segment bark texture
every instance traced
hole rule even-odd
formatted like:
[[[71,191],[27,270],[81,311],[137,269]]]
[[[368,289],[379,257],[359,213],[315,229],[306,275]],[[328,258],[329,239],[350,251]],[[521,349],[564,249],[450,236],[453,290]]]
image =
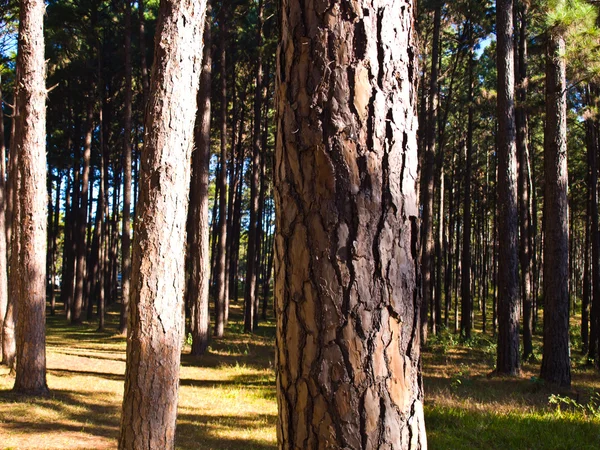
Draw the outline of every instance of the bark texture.
[[[516,130],[514,96],[515,95],[513,21],[513,0],[497,0],[497,24],[498,112],[498,212],[498,237],[500,242],[498,258],[498,324],[497,373],[515,375],[520,372],[519,347],[519,321],[520,313],[519,300],[518,245],[517,175]]]
[[[544,206],[545,228],[543,271],[544,302],[543,351],[541,377],[547,381],[566,387],[570,386],[571,380],[569,340],[569,238],[568,215],[567,132],[566,74],[564,55],[566,43],[561,35],[549,34],[547,46],[546,79],[546,120],[544,166],[545,176],[545,195]]]
[[[119,449],[173,449],[174,445],[180,358],[184,329],[183,304],[185,240],[185,226],[187,213],[193,131],[196,112],[196,98],[202,62],[202,36],[206,0],[165,0],[160,3],[156,42],[145,128],[145,145],[142,157],[140,180],[139,228],[135,236],[133,249],[132,286],[123,408],[119,444]]]
[[[46,292],[47,204],[46,171],[46,96],[43,21],[45,6],[43,0],[23,0],[21,4],[17,61],[19,89],[17,101],[19,105],[19,119],[16,148],[19,154],[19,168],[21,179],[18,196],[20,204],[19,227],[20,252],[18,268],[16,274],[20,279],[20,285],[28,288],[20,289],[17,305],[16,349],[17,353],[15,391],[29,394],[38,395],[47,393],[46,374],[45,322]]]
[[[275,302],[277,321],[277,392],[279,412],[278,435],[280,449],[426,449],[420,369],[420,316],[415,261],[418,257],[417,195],[416,190],[417,149],[416,82],[418,76],[413,16],[416,8],[412,1],[388,0],[304,2],[284,0],[281,6],[282,37],[278,52],[277,89],[278,129],[275,169],[275,195],[277,216]]]
[[[209,210],[208,196],[210,153],[211,93],[212,66],[211,33],[212,21],[209,17],[210,6],[207,6],[207,17],[204,32],[204,47],[203,64],[198,97],[198,111],[196,119],[195,132],[196,147],[192,159],[193,169],[190,197],[191,230],[192,234],[188,247],[191,252],[191,270],[188,288],[188,294],[192,313],[191,322],[192,344],[191,353],[196,356],[202,355],[207,350],[209,339],[209,298],[210,276]]]

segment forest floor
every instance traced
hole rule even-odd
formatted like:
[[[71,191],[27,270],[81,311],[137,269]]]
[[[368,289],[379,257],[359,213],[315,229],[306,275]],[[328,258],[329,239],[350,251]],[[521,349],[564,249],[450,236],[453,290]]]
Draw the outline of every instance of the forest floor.
[[[451,332],[432,338],[423,355],[423,365],[426,400],[426,423],[430,449],[598,449],[600,445],[600,375],[574,356],[573,387],[567,391],[554,392],[537,378],[541,359],[539,335],[536,339],[535,361],[524,364],[522,376],[516,379],[488,377],[494,367],[495,341],[491,336],[475,332],[472,340],[462,344]],[[25,398],[10,392],[14,381],[5,367],[0,367],[0,449],[116,449],[125,366],[125,339],[109,331],[97,333],[95,323],[72,328],[62,315],[48,316],[47,356],[49,396],[44,398]],[[262,322],[255,336],[242,333],[241,305],[233,304],[230,326],[224,338],[213,340],[208,354],[199,360],[191,359],[187,345],[182,358],[181,383],[177,435],[177,449],[234,450],[261,450],[277,448],[275,427],[277,414],[274,381],[274,321]],[[111,330],[116,329],[117,315],[113,312],[108,323]]]

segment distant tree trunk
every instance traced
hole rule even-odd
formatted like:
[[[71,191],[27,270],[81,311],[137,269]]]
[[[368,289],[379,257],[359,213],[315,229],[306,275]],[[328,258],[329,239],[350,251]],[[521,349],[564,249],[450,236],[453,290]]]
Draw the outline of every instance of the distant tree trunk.
[[[196,102],[189,99],[197,96],[202,60],[202,39],[206,1],[185,1],[165,0],[160,3],[150,92],[145,125],[146,135],[140,180],[139,227],[134,237],[132,276],[132,290],[125,379],[125,387],[119,444],[119,449],[174,449],[180,358],[184,330],[183,297],[184,284],[185,226],[187,213],[194,121],[196,114]]]
[[[47,246],[46,232],[47,224],[46,153],[46,95],[43,22],[46,4],[41,0],[21,0],[19,19],[19,38],[17,62],[19,69],[19,88],[17,101],[19,105],[19,120],[16,147],[20,153],[19,166],[21,177],[18,193],[20,214],[18,224],[21,255],[16,273],[25,289],[20,289],[17,310],[17,353],[15,391],[35,395],[42,395],[48,391],[46,380],[45,316],[46,300],[46,270],[45,261]]]
[[[125,0],[125,103],[123,157],[123,197],[122,248],[122,300],[119,330],[121,334],[127,334],[130,293],[131,271],[131,208],[132,186],[132,155],[131,140],[132,118],[132,75],[131,52],[131,4],[130,0]]]
[[[497,186],[498,194],[498,237],[500,242],[498,264],[498,340],[496,373],[516,376],[520,372],[519,349],[519,315],[518,238],[516,127],[514,104],[514,77],[513,0],[497,0],[497,33],[498,37],[497,52],[498,86],[498,178]]]
[[[18,125],[20,110],[18,99],[18,83],[14,91],[14,105],[9,156],[8,200],[6,213],[7,235],[7,245],[10,245],[10,253],[8,277],[8,304],[3,326],[2,353],[3,363],[11,369],[11,373],[14,373],[16,356],[16,324],[20,282],[17,270],[19,265],[20,245],[18,237],[19,228],[14,229],[14,224],[19,223],[19,209],[18,193],[20,178],[19,164],[20,158],[17,146],[18,134],[20,129]],[[17,78],[19,78],[19,66],[17,65]]]
[[[466,162],[465,167],[463,209],[463,235],[461,291],[461,335],[466,339],[471,339],[472,321],[472,307],[473,301],[471,295],[471,266],[472,262],[471,247],[471,231],[472,227],[471,198],[473,139],[473,88],[474,44],[472,19],[469,18],[468,30],[469,48],[468,73],[468,96],[467,100],[468,108],[467,133],[467,139],[465,145],[466,152],[465,159]]]
[[[6,151],[5,144],[4,121],[2,94],[0,90],[0,184],[0,350],[2,347],[2,332],[4,325],[4,321],[8,307],[8,270],[6,230],[6,202],[7,202],[5,177],[6,175]]]
[[[592,361],[596,360],[598,355],[598,330],[600,323],[598,323],[598,311],[600,308],[600,236],[598,210],[598,125],[597,119],[589,119],[591,123],[589,126],[589,152],[590,179],[589,188],[591,192],[590,201],[590,219],[590,236],[592,252],[591,272],[592,290],[589,339],[588,350],[588,359]],[[590,97],[597,95],[597,88],[590,86],[591,93]]]
[[[220,76],[220,93],[221,105],[220,128],[221,150],[220,159],[221,170],[219,174],[219,215],[218,230],[219,236],[218,240],[215,272],[216,278],[215,321],[214,335],[221,338],[224,333],[226,310],[226,268],[227,212],[227,130],[227,84],[226,75],[227,71],[226,56],[227,34],[227,4],[226,0],[221,0],[219,24],[220,31],[219,52]]]
[[[147,66],[146,44],[145,21],[144,12],[145,14],[144,0],[137,0],[138,8],[139,27],[140,63],[143,93],[143,110],[145,111],[147,104],[149,89],[149,80]]]
[[[544,317],[543,354],[541,370],[541,377],[548,382],[567,387],[571,384],[569,335],[569,246],[568,213],[567,132],[566,70],[564,55],[565,51],[565,41],[561,34],[552,30],[547,34],[546,89],[546,118],[544,162],[545,180],[544,212],[545,222],[544,257]]]
[[[192,355],[197,356],[204,354],[208,346],[209,338],[209,289],[210,285],[209,228],[208,220],[209,206],[208,198],[210,151],[211,99],[212,63],[211,38],[212,21],[210,17],[211,7],[207,4],[207,14],[204,32],[204,46],[203,63],[198,96],[198,109],[195,128],[195,148],[192,158],[192,171],[189,214],[192,222],[190,230],[192,235],[188,237],[188,247],[191,252],[191,271],[188,283],[188,303],[191,307]]]
[[[76,261],[75,284],[75,291],[73,305],[71,313],[71,323],[77,325],[82,323],[82,309],[84,305],[84,285],[86,273],[86,255],[87,251],[86,234],[88,219],[88,207],[89,185],[91,154],[92,138],[94,129],[93,116],[94,103],[90,97],[87,107],[87,128],[84,142],[83,167],[80,196],[80,204],[78,210],[78,215],[76,235]]]
[[[421,337],[423,345],[427,342],[428,322],[428,310],[433,292],[432,276],[434,269],[434,244],[433,231],[435,153],[438,98],[438,65],[440,26],[441,22],[441,5],[435,9],[434,22],[434,34],[432,40],[431,73],[429,88],[429,99],[426,132],[426,143],[424,151],[423,166],[421,176],[421,199],[423,207],[421,228],[422,238],[421,244],[422,260],[421,268],[422,284],[421,327]]]
[[[254,120],[253,143],[252,169],[250,203],[250,215],[248,235],[248,246],[246,268],[245,288],[244,331],[249,332],[254,332],[255,310],[255,299],[257,272],[258,221],[260,172],[261,144],[262,93],[263,85],[262,78],[263,74],[262,55],[263,0],[259,0],[258,7],[258,23],[257,27],[258,47],[258,56],[256,66],[256,81],[254,101]]]
[[[531,223],[529,197],[528,154],[528,122],[526,109],[527,93],[527,14],[527,7],[522,1],[514,18],[519,22],[519,37],[514,39],[518,44],[518,51],[515,60],[515,74],[517,81],[517,104],[515,115],[517,132],[518,174],[519,220],[520,236],[520,242],[519,253],[521,270],[520,287],[523,309],[523,360],[527,360],[532,355],[533,349],[532,339],[533,317],[533,303],[531,289],[531,268],[530,241]]]
[[[275,168],[275,195],[277,208],[276,275],[278,433],[280,449],[305,448],[347,448],[426,449],[420,374],[420,315],[416,281],[418,232],[416,183],[417,153],[416,125],[416,49],[413,38],[414,2],[383,1],[374,6],[372,2],[348,3],[322,14],[321,4],[288,0],[282,1],[282,30],[277,67],[278,129]]]

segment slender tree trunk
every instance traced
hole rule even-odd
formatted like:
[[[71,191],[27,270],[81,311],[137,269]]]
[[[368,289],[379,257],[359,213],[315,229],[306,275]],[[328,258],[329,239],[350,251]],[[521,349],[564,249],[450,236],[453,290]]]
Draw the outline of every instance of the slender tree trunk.
[[[221,338],[224,333],[226,310],[226,251],[227,229],[227,173],[226,169],[227,165],[227,84],[226,75],[227,69],[226,58],[227,32],[227,2],[222,0],[219,23],[220,31],[219,51],[221,112],[220,121],[220,129],[221,149],[220,160],[221,170],[218,181],[219,185],[219,216],[218,229],[219,237],[218,241],[215,272],[216,276],[215,321],[214,335]]]
[[[319,4],[284,0],[282,6],[282,33],[278,55],[278,134],[275,167],[275,193],[277,209],[276,276],[278,431],[280,449],[305,448],[348,448],[426,449],[420,374],[420,315],[416,281],[418,232],[416,183],[417,141],[415,48],[413,38],[414,3],[388,0],[376,4],[366,0],[321,12]],[[347,42],[362,42],[356,48]]]
[[[8,270],[6,230],[6,206],[7,198],[5,176],[6,178],[6,156],[3,107],[2,94],[0,90],[0,350],[2,347],[2,331],[4,326],[4,322],[8,307]]]
[[[38,395],[47,394],[46,373],[45,320],[46,298],[46,272],[45,259],[47,247],[46,230],[47,222],[46,155],[46,96],[43,21],[46,6],[42,0],[21,0],[19,20],[19,39],[17,64],[20,68],[18,77],[19,131],[16,135],[21,181],[18,192],[20,214],[18,225],[20,229],[18,235],[21,253],[16,273],[25,289],[20,289],[18,301],[16,378],[14,388],[16,392]]]
[[[93,116],[93,110],[94,104],[91,98],[88,100],[87,113],[87,128],[84,142],[83,167],[80,196],[80,204],[78,210],[78,215],[76,237],[76,259],[75,290],[71,318],[71,323],[77,325],[82,324],[82,311],[84,304],[84,286],[85,278],[87,246],[86,241],[86,234],[88,219],[88,201],[92,138],[94,129]]]
[[[141,184],[139,211],[140,227],[134,236],[130,325],[128,329],[127,363],[119,445],[119,449],[174,449],[180,359],[184,330],[183,299],[184,281],[185,229],[188,201],[194,121],[196,114],[196,102],[188,99],[197,95],[202,61],[202,39],[206,1],[184,1],[165,0],[160,3],[150,93],[145,125],[146,135],[140,178]]]
[[[421,228],[422,238],[421,244],[422,260],[421,268],[422,284],[421,329],[421,335],[422,343],[425,344],[427,340],[428,309],[433,293],[432,275],[434,270],[434,246],[433,229],[435,150],[438,98],[438,63],[441,14],[441,6],[435,9],[434,22],[434,33],[432,41],[431,72],[429,90],[429,99],[426,132],[426,141],[421,178],[421,198],[423,207]]]
[[[125,0],[125,100],[124,132],[123,155],[123,199],[122,246],[122,305],[120,318],[119,331],[122,334],[127,334],[130,294],[131,268],[131,208],[132,186],[132,157],[131,140],[132,118],[132,76],[131,53],[131,4],[130,0]]]
[[[262,60],[262,37],[263,15],[263,0],[259,0],[258,7],[258,23],[257,27],[258,47],[258,57],[256,65],[256,81],[254,101],[254,119],[252,169],[250,203],[250,215],[248,237],[248,248],[246,261],[245,298],[244,331],[253,333],[255,317],[255,299],[257,272],[257,264],[258,224],[259,198],[261,143],[262,91],[263,87],[262,78],[263,73]]]
[[[497,0],[497,34],[498,38],[497,51],[498,83],[498,192],[498,237],[502,244],[499,247],[498,272],[498,340],[496,373],[516,376],[520,372],[519,349],[519,315],[518,236],[516,129],[514,105],[514,77],[513,0]]]
[[[544,211],[545,223],[544,256],[544,317],[543,354],[541,370],[541,377],[548,382],[567,387],[571,384],[569,332],[569,246],[568,213],[567,132],[566,72],[564,55],[565,51],[565,42],[561,34],[550,31],[547,44],[546,79],[546,120],[544,161],[545,181]]]

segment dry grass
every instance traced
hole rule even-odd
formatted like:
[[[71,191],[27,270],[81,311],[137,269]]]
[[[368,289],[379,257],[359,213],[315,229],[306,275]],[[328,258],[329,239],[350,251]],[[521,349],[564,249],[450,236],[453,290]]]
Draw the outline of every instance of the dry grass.
[[[525,364],[521,378],[513,379],[487,377],[493,369],[495,354],[494,338],[477,333],[472,341],[462,344],[450,332],[434,339],[424,354],[424,379],[426,395],[426,418],[431,449],[569,449],[600,449],[600,416],[549,405],[548,399],[553,391],[537,379],[539,360]],[[106,332],[96,332],[94,324],[77,328],[69,327],[62,315],[48,318],[48,382],[51,392],[49,397],[38,399],[20,397],[11,392],[13,381],[6,368],[0,366],[0,449],[107,449],[116,447],[125,367],[125,342],[122,337]],[[186,347],[182,360],[180,397],[176,448],[213,450],[232,449],[264,450],[276,448],[276,404],[274,382],[274,325],[272,321],[262,324],[257,335],[251,336],[241,333],[241,305],[233,305],[230,327],[225,338],[212,341],[209,353],[200,359],[191,358]],[[571,390],[560,392],[586,404],[594,390],[600,392],[600,378],[595,370],[585,366],[579,359],[574,366],[574,382]],[[108,323],[115,329],[116,314],[112,314]],[[537,336],[536,345],[538,357],[540,342]]]

